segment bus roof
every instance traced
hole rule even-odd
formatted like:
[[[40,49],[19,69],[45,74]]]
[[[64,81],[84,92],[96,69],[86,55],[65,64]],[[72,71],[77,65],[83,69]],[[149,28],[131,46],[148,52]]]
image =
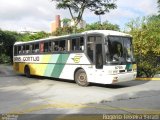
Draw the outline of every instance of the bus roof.
[[[110,30],[88,30],[90,31],[86,31],[81,33],[66,35],[60,36],[52,36],[48,38],[45,38],[31,41],[23,42],[17,42],[13,45],[26,44],[24,43],[28,44],[26,43],[31,43],[43,41],[57,39],[64,38],[73,36],[77,37],[75,36],[80,36],[86,34],[102,34],[106,36],[111,35],[120,36],[124,36],[131,37],[131,35],[121,32]]]
[[[88,30],[90,31],[86,31],[82,33],[88,34],[95,33],[100,34],[104,34],[106,36],[110,35],[121,36],[127,36],[131,37],[131,35],[121,32],[112,30]]]

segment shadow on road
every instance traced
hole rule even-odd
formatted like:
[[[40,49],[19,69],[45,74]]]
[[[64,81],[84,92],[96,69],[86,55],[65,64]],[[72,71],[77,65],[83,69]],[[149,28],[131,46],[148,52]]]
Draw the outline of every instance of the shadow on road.
[[[33,75],[35,76],[32,75],[31,78],[28,78],[24,75],[22,74],[18,75],[22,78],[31,80],[32,81],[40,81],[47,80],[60,82],[71,83],[75,83],[75,81],[71,80],[62,79],[50,77],[38,76]]]
[[[129,87],[141,85],[146,83],[150,81],[141,81],[133,80],[131,81],[124,82],[113,84],[109,84],[105,85],[101,84],[95,84],[93,83],[89,86],[96,86],[100,87],[109,88],[116,89]]]
[[[6,68],[6,70],[4,71],[0,70],[0,77],[19,77],[25,80],[25,79],[29,79],[30,81],[37,82],[35,81],[36,79],[38,83],[38,79],[39,81],[44,80],[52,80],[60,82],[70,83],[74,83],[75,85],[75,81],[71,80],[61,79],[48,77],[38,76],[33,76],[30,78],[26,78],[26,76],[22,74],[19,74],[13,71],[13,70],[14,69],[9,66],[2,66],[2,68]],[[92,86],[98,87],[109,88],[113,89],[117,89],[129,87],[141,85],[146,83],[150,81],[140,81],[134,80],[132,81],[125,82],[114,84],[107,84],[109,85],[97,84],[94,83],[90,84],[89,88],[90,87],[94,87]]]
[[[98,87],[109,88],[113,89],[117,89],[131,87],[141,85],[146,83],[150,81],[143,81],[133,80],[131,81],[124,82],[113,84],[105,84],[107,85],[101,84],[92,83],[88,86],[91,87],[95,87],[93,86]],[[71,80],[61,79],[49,77],[37,76],[33,76],[29,79],[32,80],[46,80],[47,79],[48,80],[61,82],[70,83],[74,83],[75,85],[75,81]],[[25,75],[20,75],[19,76],[27,78],[26,77]]]

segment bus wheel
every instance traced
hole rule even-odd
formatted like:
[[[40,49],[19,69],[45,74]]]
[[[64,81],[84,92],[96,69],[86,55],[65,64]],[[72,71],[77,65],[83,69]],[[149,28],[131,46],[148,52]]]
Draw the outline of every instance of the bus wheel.
[[[78,85],[83,86],[84,86],[84,87],[89,85],[89,82],[87,80],[87,76],[84,70],[82,69],[81,69],[77,71],[75,75],[75,80]]]
[[[24,72],[26,76],[26,77],[30,78],[31,76],[30,72],[30,68],[27,66],[25,66]]]

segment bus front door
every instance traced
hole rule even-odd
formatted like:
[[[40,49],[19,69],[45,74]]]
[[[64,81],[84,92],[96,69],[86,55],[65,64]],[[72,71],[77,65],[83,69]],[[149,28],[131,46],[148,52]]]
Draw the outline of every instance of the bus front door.
[[[92,67],[87,67],[89,68],[89,72],[87,73],[91,76],[90,77],[91,82],[96,82],[97,80],[100,81],[102,77],[103,67],[103,54],[102,50],[103,52],[102,47],[102,37],[100,36],[96,36],[92,35],[94,36],[88,36],[87,47],[87,54],[89,59],[92,64]],[[94,64],[94,68],[93,66]]]
[[[94,51],[95,55],[94,54],[95,57],[95,65],[96,69],[103,69],[103,59],[102,48],[102,44],[100,43],[96,44],[95,45],[95,53]]]

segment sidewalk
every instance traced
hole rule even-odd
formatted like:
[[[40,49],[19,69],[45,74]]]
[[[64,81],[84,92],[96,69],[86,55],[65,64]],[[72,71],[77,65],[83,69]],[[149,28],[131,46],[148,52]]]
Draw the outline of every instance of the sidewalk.
[[[141,78],[137,77],[136,80],[160,80],[160,74],[155,75],[153,78]]]

